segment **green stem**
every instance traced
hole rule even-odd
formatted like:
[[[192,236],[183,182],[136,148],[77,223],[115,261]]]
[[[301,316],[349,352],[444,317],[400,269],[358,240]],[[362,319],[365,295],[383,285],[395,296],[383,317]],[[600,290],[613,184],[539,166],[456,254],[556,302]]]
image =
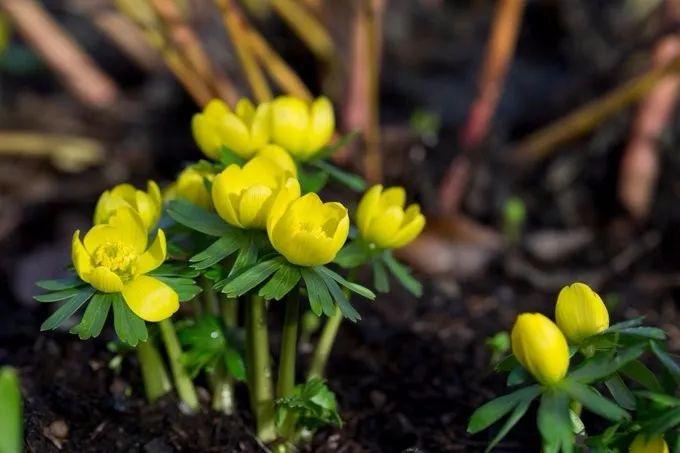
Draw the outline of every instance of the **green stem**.
[[[247,323],[246,327],[249,346],[248,356],[250,368],[249,379],[251,398],[251,403],[257,426],[257,437],[264,442],[269,442],[274,440],[276,436],[275,427],[275,417],[269,344],[266,317],[266,302],[261,296],[253,295],[248,308]]]
[[[279,371],[277,385],[277,397],[281,398],[290,394],[293,390],[295,383],[295,372],[297,345],[297,341],[299,318],[299,310],[300,304],[297,292],[293,291],[288,295],[284,318],[280,356]]]
[[[172,390],[172,384],[170,380],[164,363],[159,352],[150,339],[149,341],[139,343],[136,348],[137,355],[142,374],[145,392],[148,401],[152,403]]]
[[[219,315],[219,310],[218,299],[215,290],[213,289],[211,281],[205,277],[201,275],[200,283],[201,283],[204,308],[206,314]]]
[[[173,376],[178,394],[183,403],[192,411],[198,410],[199,405],[196,390],[190,377],[181,363],[181,356],[182,352],[176,332],[172,322],[169,318],[159,322],[162,337],[170,363]]]
[[[310,379],[323,377],[325,368],[336,337],[338,330],[343,318],[341,311],[336,306],[335,312],[327,321],[320,336],[312,358],[307,378]]]
[[[234,379],[230,376],[226,367],[223,363],[219,363],[216,368],[211,378],[212,388],[212,408],[225,414],[230,415],[235,412],[236,404],[234,393]],[[237,327],[238,313],[238,301],[234,298],[223,297],[219,301],[219,306],[225,326],[229,329]]]
[[[220,302],[220,307],[223,320],[225,326],[232,328],[237,326],[238,322],[238,299],[225,296]]]

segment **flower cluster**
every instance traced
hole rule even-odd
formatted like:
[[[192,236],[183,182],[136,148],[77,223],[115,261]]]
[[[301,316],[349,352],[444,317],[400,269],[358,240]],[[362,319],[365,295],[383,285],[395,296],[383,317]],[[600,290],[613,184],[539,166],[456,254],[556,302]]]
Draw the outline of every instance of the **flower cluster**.
[[[542,437],[545,451],[573,451],[575,443],[587,445],[595,451],[622,451],[629,447],[630,452],[663,452],[669,450],[663,436],[677,429],[677,421],[670,420],[667,411],[680,411],[680,401],[671,396],[677,392],[680,379],[680,369],[663,349],[664,332],[656,328],[641,326],[642,318],[610,325],[609,313],[601,297],[586,284],[575,283],[560,290],[555,308],[555,322],[540,313],[525,313],[518,316],[510,334],[512,354],[497,365],[497,371],[509,371],[507,386],[527,385],[512,393],[496,399],[477,409],[470,419],[468,430],[473,433],[484,430],[512,410],[512,414],[489,445],[488,450],[494,447],[526,412],[531,402],[540,396],[537,424]],[[580,417],[581,407],[615,423],[601,435],[588,434]],[[668,379],[665,385],[639,358],[647,351],[651,352],[659,361]],[[609,392],[614,401],[604,398],[600,385]],[[631,384],[640,385],[640,389],[632,389]]]

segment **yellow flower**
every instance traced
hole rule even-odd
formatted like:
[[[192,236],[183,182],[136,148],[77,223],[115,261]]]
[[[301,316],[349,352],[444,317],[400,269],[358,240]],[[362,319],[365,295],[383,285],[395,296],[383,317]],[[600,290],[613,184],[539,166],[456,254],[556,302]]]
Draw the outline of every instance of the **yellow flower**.
[[[147,231],[153,230],[161,216],[162,204],[161,192],[157,184],[152,181],[148,181],[147,186],[147,191],[138,190],[130,184],[121,184],[108,191],[103,192],[95,206],[94,223],[97,224],[106,223],[113,214],[121,207],[129,207],[139,214]]]
[[[286,184],[278,193],[267,220],[267,230],[269,238],[274,248],[290,262],[302,266],[315,266],[327,264],[332,261],[347,239],[349,228],[349,220],[346,208],[342,204],[335,202],[323,203],[316,193],[309,193],[299,198],[299,183],[291,178],[292,183]]]
[[[201,113],[195,114],[192,119],[192,130],[195,141],[206,156],[217,161],[220,156],[220,148],[224,146],[243,158],[250,158],[259,149],[266,145],[269,141],[270,115],[270,104],[266,102],[259,104],[256,109],[249,100],[244,98],[238,102],[233,113],[222,100],[215,99],[209,102]]]
[[[279,96],[271,104],[271,133],[272,141],[286,149],[297,158],[304,161],[311,157],[331,140],[335,128],[335,119],[332,105],[328,98],[322,96],[310,103],[298,98],[290,96]]]
[[[179,175],[176,182],[167,188],[164,195],[166,201],[179,198],[186,200],[207,210],[212,210],[212,202],[210,193],[206,187],[205,180],[212,182],[215,175],[198,169],[190,165],[182,171]]]
[[[367,242],[372,243],[381,248],[397,248],[405,246],[419,235],[425,224],[425,218],[421,213],[419,204],[411,204],[404,211],[406,195],[405,190],[401,187],[390,187],[383,191],[383,185],[375,185],[366,192],[359,203],[356,218],[357,226],[361,235]]]
[[[107,293],[121,293],[130,309],[142,319],[154,322],[170,317],[179,307],[178,295],[175,291],[158,279],[145,275],[162,264],[166,256],[166,240],[163,230],[159,229],[153,243],[147,248],[148,237],[140,216],[130,208],[123,205],[109,219],[107,223],[96,225],[89,230],[81,242],[79,230],[74,233],[72,244],[72,260],[78,276],[98,290]]]
[[[275,162],[265,157],[259,156],[253,158],[242,167],[235,164],[229,166],[214,178],[212,186],[212,200],[217,212],[225,221],[234,226],[246,229],[264,229],[269,211],[279,188],[291,177],[290,173],[281,169]]]
[[[669,448],[662,436],[653,436],[647,437],[642,434],[638,434],[629,447],[629,453],[669,453]]]
[[[565,287],[560,291],[555,310],[556,323],[568,339],[574,343],[579,343],[586,338],[601,332],[609,327],[609,315],[606,307],[599,295],[587,285],[582,283],[576,283]]]
[[[288,152],[280,146],[272,144],[269,144],[259,150],[254,156],[263,156],[273,161],[283,170],[289,172],[292,176],[297,178],[297,167],[294,161]]]
[[[566,374],[569,366],[569,354],[567,342],[564,336],[557,326],[549,319],[540,313],[525,313],[518,316],[511,333],[512,352],[525,369],[531,373],[538,381],[545,385],[553,385],[562,380]]]

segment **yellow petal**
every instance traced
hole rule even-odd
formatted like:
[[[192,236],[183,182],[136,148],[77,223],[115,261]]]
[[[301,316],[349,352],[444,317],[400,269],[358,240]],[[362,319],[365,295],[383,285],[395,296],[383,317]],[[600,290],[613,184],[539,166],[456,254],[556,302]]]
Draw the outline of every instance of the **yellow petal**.
[[[176,185],[174,186],[175,196],[189,201],[207,210],[212,210],[211,196],[205,184],[205,179],[213,180],[215,176],[207,174],[205,175],[191,167],[188,167],[181,172],[177,179]]]
[[[107,293],[112,293],[121,292],[123,289],[123,282],[119,276],[107,268],[102,266],[100,266],[93,269],[88,273],[86,281],[90,283],[95,288],[100,291]]]
[[[369,227],[365,239],[383,248],[389,247],[401,225],[404,218],[404,212],[399,206],[391,206],[374,218]]]
[[[162,207],[162,197],[160,189],[156,182],[150,180],[147,183],[147,192],[156,206],[158,211],[160,212]]]
[[[290,96],[279,96],[272,103],[271,119],[272,127],[271,126],[272,141],[288,150],[294,155],[298,156],[302,154],[309,125],[309,112],[308,107],[304,101]]]
[[[153,322],[161,321],[168,318],[178,310],[179,306],[179,299],[177,293],[166,284],[155,278],[143,275],[138,277],[126,284],[122,292],[124,298],[129,308],[138,316],[146,321]]]
[[[346,241],[348,236],[350,223],[347,210],[341,203],[326,203],[327,207],[338,211],[340,219],[335,226],[335,230],[333,233],[330,247],[334,250],[333,255],[329,262],[333,260]]]
[[[288,152],[283,148],[277,145],[271,144],[262,148],[257,152],[256,157],[264,157],[276,163],[276,165],[293,177],[297,177],[297,167],[294,161]]]
[[[609,327],[609,315],[606,307],[599,295],[587,285],[582,283],[575,283],[565,287],[560,291],[555,310],[555,316],[557,324],[568,339],[574,343],[579,343],[585,339],[601,332]]]
[[[195,114],[192,118],[191,124],[192,134],[197,145],[205,155],[211,159],[215,160],[219,160],[219,151],[221,144],[221,138],[218,132],[217,125],[203,114]]]
[[[95,207],[94,224],[106,223],[114,212],[120,207],[124,206],[132,208],[133,207],[128,200],[120,196],[114,196],[112,191],[105,191],[100,197]],[[132,198],[134,201],[134,194]]]
[[[274,200],[268,214],[267,223],[267,228],[268,232],[273,230],[276,224],[284,214],[291,203],[300,197],[301,193],[301,189],[298,180],[294,178],[289,178],[279,190],[274,198]]]
[[[229,108],[223,100],[217,99],[213,99],[204,107],[203,114],[207,117],[211,119],[221,119],[225,115],[231,112]]]
[[[243,177],[246,183],[244,187],[249,187],[255,185],[265,185],[273,189],[278,188],[283,181],[285,177],[289,177],[284,172],[277,164],[277,163],[265,157],[256,156],[246,163],[243,168]]]
[[[305,159],[312,156],[330,141],[335,129],[335,119],[332,105],[328,98],[324,97],[318,97],[312,104],[310,110],[310,123],[304,151]]]
[[[142,254],[138,259],[136,273],[138,274],[145,274],[159,267],[165,260],[167,254],[166,239],[163,229],[158,229],[156,237],[154,241],[147,251]]]
[[[269,143],[271,126],[271,106],[268,102],[264,102],[259,104],[256,110],[250,126],[251,142],[254,149],[260,149]]]
[[[254,150],[251,143],[250,137],[250,133],[245,123],[235,114],[229,113],[223,117],[219,124],[219,132],[221,141],[225,146],[238,155],[244,158],[248,158],[253,154]]]
[[[139,254],[143,253],[147,246],[148,234],[143,222],[139,215],[134,209],[123,207],[117,210],[110,218],[108,224],[112,227],[120,231],[124,239],[121,241],[132,246]],[[87,237],[86,235],[85,244],[86,248],[91,251],[87,243]]]
[[[669,453],[669,447],[662,436],[646,436],[643,434],[638,434],[630,445],[629,448],[629,453]]]
[[[376,214],[379,204],[383,187],[383,186],[379,184],[375,185],[365,192],[359,203],[356,215],[357,226],[362,236],[366,236],[371,221]]]
[[[231,196],[232,192],[230,185],[237,185],[241,178],[241,169],[235,164],[229,166],[214,178],[212,186],[212,200],[218,215],[230,224],[238,227],[243,228],[237,215],[237,206],[233,206],[233,200]]]
[[[240,222],[245,228],[251,228],[264,229],[266,225],[266,216],[271,204],[271,200],[273,191],[269,187],[261,185],[257,185],[249,188],[244,191],[241,197],[238,209]]]
[[[391,187],[385,190],[382,194],[380,203],[382,207],[386,209],[391,206],[397,206],[403,209],[405,204],[406,196],[405,188],[396,186],[398,187]]]
[[[557,326],[549,319],[540,313],[526,313],[519,315],[512,330],[511,339],[513,353],[526,370],[530,372],[538,381],[545,385],[554,385],[563,379],[567,372],[569,365],[569,354],[567,342],[564,336]]]
[[[136,191],[136,210],[142,220],[145,229],[148,231],[152,230],[155,226],[158,220],[158,216],[160,213],[154,200],[146,193],[141,191]]]
[[[255,114],[255,108],[251,101],[246,98],[241,98],[237,103],[235,107],[235,112],[238,117],[243,120],[246,125],[251,125],[252,121]]]
[[[92,265],[90,256],[83,245],[80,239],[80,231],[76,230],[73,235],[72,242],[72,260],[77,274],[82,280],[87,281],[86,276],[92,271]]]
[[[416,238],[422,231],[426,222],[425,217],[421,214],[419,205],[414,204],[409,206],[405,214],[404,221],[398,232],[396,234],[390,244],[390,248],[399,248],[405,246]]]

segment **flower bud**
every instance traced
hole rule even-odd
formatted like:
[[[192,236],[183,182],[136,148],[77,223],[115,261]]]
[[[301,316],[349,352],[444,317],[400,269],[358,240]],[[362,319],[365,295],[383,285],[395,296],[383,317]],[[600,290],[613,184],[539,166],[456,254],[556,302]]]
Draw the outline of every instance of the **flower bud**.
[[[419,204],[412,204],[405,208],[406,191],[401,187],[391,187],[384,190],[382,185],[375,185],[366,192],[360,201],[357,212],[357,225],[362,237],[368,242],[373,244],[382,249],[403,247],[417,237],[425,226],[425,217],[421,214]]]
[[[563,379],[567,372],[569,365],[569,353],[566,339],[555,323],[540,313],[525,313],[518,316],[511,333],[512,351],[522,366],[534,376],[536,380],[545,385],[554,385]]]
[[[328,98],[322,96],[310,103],[298,98],[290,96],[278,96],[271,104],[271,140],[289,151],[292,155],[301,160],[308,160],[330,141],[333,135],[335,127],[335,119],[332,105]]]
[[[669,453],[669,448],[662,436],[650,436],[648,437],[642,434],[638,434],[630,445],[629,448],[629,453]]]
[[[607,309],[599,295],[587,285],[582,283],[575,283],[564,287],[559,294],[555,310],[555,316],[557,324],[569,341],[578,344],[586,338],[601,332],[609,327],[609,315]]]
[[[167,188],[164,193],[164,197],[166,201],[173,199],[184,199],[206,210],[212,210],[212,204],[211,195],[206,186],[206,180],[212,182],[214,178],[213,174],[200,170],[195,167],[191,166],[184,169],[177,178],[176,182]]]
[[[132,209],[139,215],[147,231],[154,229],[161,215],[162,204],[161,193],[157,184],[150,180],[147,185],[147,191],[138,190],[133,186],[129,184],[119,184],[112,189],[103,193],[100,197],[95,207],[94,222],[96,224],[106,223],[119,208],[124,206]]]
[[[266,145],[269,141],[270,117],[270,104],[266,102],[259,104],[256,109],[249,100],[244,98],[238,102],[233,113],[222,100],[215,99],[209,102],[201,113],[195,114],[192,119],[192,133],[197,144],[206,156],[217,161],[220,156],[220,150],[223,146],[244,158],[250,158],[259,149]]]
[[[288,152],[280,146],[272,144],[269,144],[258,150],[255,156],[260,156],[265,157],[276,163],[283,171],[289,172],[291,176],[297,178],[297,167],[294,161]]]

